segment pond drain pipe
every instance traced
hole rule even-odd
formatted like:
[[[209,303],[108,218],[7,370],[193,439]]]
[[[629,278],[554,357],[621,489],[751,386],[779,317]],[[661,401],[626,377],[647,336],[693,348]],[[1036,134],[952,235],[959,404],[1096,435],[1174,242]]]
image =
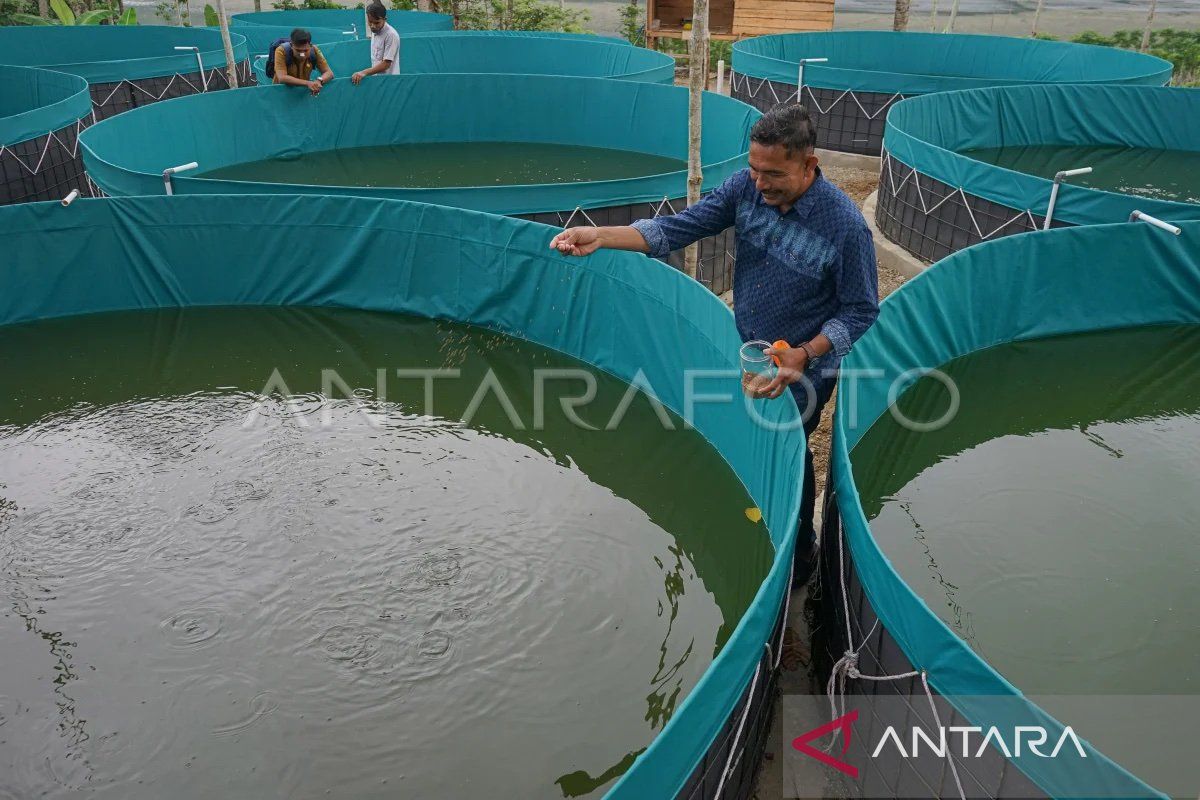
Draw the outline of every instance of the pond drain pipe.
[[[797,98],[796,102],[802,104],[802,93],[805,63],[820,63],[827,62],[828,58],[820,57],[822,58],[802,58],[798,60],[797,85]]]
[[[177,46],[173,48],[178,51],[192,51],[197,61],[202,84],[202,91],[207,93],[207,78],[199,46]]]
[[[63,207],[67,207],[79,197],[80,193],[78,189],[72,189],[70,193],[61,199],[61,204]]]
[[[1129,218],[1129,222],[1133,222],[1142,221],[1177,236],[1181,234],[1181,229],[1174,225],[1134,209]]]
[[[1047,210],[1042,230],[1048,230],[1051,225],[1061,183],[1068,178],[1093,172],[1091,167],[1084,167],[1075,169],[1059,171],[1055,175]]]
[[[199,166],[197,162],[189,162],[189,163],[165,169],[162,174],[166,196],[174,196],[172,180],[172,175],[178,173],[195,169]]]

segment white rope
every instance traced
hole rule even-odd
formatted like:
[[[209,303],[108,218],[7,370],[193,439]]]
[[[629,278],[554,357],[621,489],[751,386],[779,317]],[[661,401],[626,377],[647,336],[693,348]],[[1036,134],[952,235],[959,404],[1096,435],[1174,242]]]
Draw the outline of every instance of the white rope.
[[[135,82],[125,79],[117,83],[107,97],[99,101],[93,100],[93,106],[97,108],[104,106],[126,85],[155,101],[160,101],[164,99],[177,79],[183,82],[196,93],[206,92],[209,84],[218,79],[222,80],[229,89],[229,81],[225,74],[225,67],[217,67],[210,70],[205,70],[201,75],[204,88],[200,89],[196,85],[181,74],[173,74],[161,92],[157,95]],[[237,69],[240,78],[249,74],[248,67],[248,62],[239,62]]]
[[[956,196],[961,198],[977,236],[982,240],[990,239],[1004,229],[1025,217],[1033,229],[1038,227],[1031,210],[1018,211],[1015,216],[1003,222],[993,230],[985,233],[980,227],[970,205],[970,196],[959,186],[931,206],[926,202],[925,193],[920,186],[918,171],[893,157],[886,150],[882,153],[888,177],[888,182],[893,195],[898,195],[900,190],[911,178],[923,214],[928,215]],[[908,170],[908,174],[903,176],[898,183],[896,182],[897,164]]]
[[[596,224],[582,207],[577,206],[567,219],[560,227],[566,228],[570,227],[571,223],[574,219],[576,214],[581,215],[591,226],[596,227]]]
[[[832,719],[836,719],[845,714],[845,695],[846,683],[850,680],[862,680],[876,682],[889,682],[920,677],[926,696],[932,710],[937,728],[941,730],[941,723],[928,681],[925,669],[890,675],[865,675],[858,670],[859,653],[874,634],[880,622],[877,616],[874,624],[857,648],[853,647],[850,604],[845,576],[845,531],[838,531],[838,552],[839,566],[838,581],[841,591],[848,649],[833,667],[827,686],[827,692],[830,702]],[[945,752],[958,789],[960,800],[965,800],[965,795],[951,751],[948,747]],[[840,714],[837,703],[838,697],[843,701]],[[830,749],[835,742],[831,741],[826,750]]]
[[[671,214],[673,215],[677,213],[672,204],[667,196],[664,197],[654,208],[654,213],[653,217],[656,218],[662,215],[662,209],[665,207],[670,210]]]
[[[737,753],[737,746],[741,739],[742,734],[746,724],[756,688],[761,672],[762,662],[760,658],[753,678],[739,725],[731,744],[728,758],[714,797],[720,798],[727,781],[736,764],[734,758]]]
[[[822,114],[826,114],[848,96],[852,99],[866,118],[873,121],[879,114],[884,113],[897,101],[905,98],[899,93],[895,93],[878,109],[874,112],[868,112],[854,92],[850,90],[846,90],[832,101],[827,108],[822,108],[818,100],[814,94],[811,86],[802,87],[807,90],[813,106]]]
[[[940,730],[942,726],[939,714],[928,683],[926,671],[922,670],[920,674],[922,682],[931,710],[933,714],[936,727]],[[949,748],[946,748],[947,758],[957,787],[960,798],[965,799],[965,793],[954,761],[950,754]]]
[[[31,175],[36,175],[40,170],[50,149],[51,141],[57,142],[59,146],[66,150],[73,160],[78,154],[78,138],[80,131],[88,127],[81,118],[75,122],[75,142],[69,146],[59,138],[56,131],[51,131],[44,135],[46,140],[35,165],[31,167],[9,146],[0,145],[0,158],[7,155],[19,164]]]
[[[731,73],[731,91],[745,91],[751,99],[755,99],[765,85],[777,104],[792,101],[803,102],[802,92],[806,90],[812,106],[822,115],[827,114],[848,98],[852,100],[866,119],[873,120],[881,114],[885,114],[895,102],[904,99],[904,94],[894,92],[874,113],[867,110],[855,92],[851,90],[845,90],[831,101],[827,106],[823,106],[815,95],[810,85],[799,87],[796,92],[787,94],[782,100],[774,88],[775,82],[768,79],[761,79],[758,87],[754,88],[749,76],[741,76],[736,73]],[[741,77],[741,86],[737,80]]]

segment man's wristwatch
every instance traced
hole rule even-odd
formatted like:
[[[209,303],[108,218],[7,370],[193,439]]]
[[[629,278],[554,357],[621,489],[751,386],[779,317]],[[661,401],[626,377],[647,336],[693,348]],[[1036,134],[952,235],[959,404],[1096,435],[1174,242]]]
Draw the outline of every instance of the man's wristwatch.
[[[819,357],[812,349],[809,343],[805,342],[800,345],[801,349],[803,349],[807,356],[809,365],[819,358]]]

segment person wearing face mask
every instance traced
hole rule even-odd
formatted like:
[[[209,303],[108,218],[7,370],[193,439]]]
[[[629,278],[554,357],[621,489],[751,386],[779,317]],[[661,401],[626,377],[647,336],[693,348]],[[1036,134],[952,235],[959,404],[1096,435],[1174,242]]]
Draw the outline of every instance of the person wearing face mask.
[[[750,133],[749,168],[736,173],[698,203],[675,215],[636,221],[630,226],[570,228],[554,237],[549,246],[567,255],[586,256],[601,248],[633,250],[658,258],[734,226],[737,257],[733,289],[735,322],[742,339],[789,343],[787,348],[767,350],[781,364],[774,381],[751,391],[758,397],[777,398],[790,387],[803,416],[806,435],[811,436],[835,387],[839,362],[878,316],[877,266],[872,238],[860,210],[846,194],[822,176],[815,153],[815,127],[805,106],[797,104],[773,107],[755,123]],[[796,584],[805,583],[815,564],[813,452],[806,451],[806,469],[795,570]]]
[[[375,2],[366,7],[367,22],[372,34],[370,50],[372,63],[370,68],[353,73],[351,80],[354,85],[359,85],[364,78],[375,74],[400,75],[399,57],[400,39],[396,30],[386,22],[387,11],[382,4]]]

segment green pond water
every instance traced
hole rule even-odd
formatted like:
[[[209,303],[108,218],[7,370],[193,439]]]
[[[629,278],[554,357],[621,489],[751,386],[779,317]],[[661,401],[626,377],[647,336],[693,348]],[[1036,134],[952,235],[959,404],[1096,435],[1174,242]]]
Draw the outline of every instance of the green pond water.
[[[1195,474],[1200,461],[1200,325],[1122,330],[1003,345],[958,359],[940,367],[960,389],[961,408],[949,426],[928,434],[906,430],[888,413],[873,425],[851,454],[856,480],[873,535],[900,575],[951,628],[1006,678],[1026,694],[1166,695],[1200,693],[1200,498]],[[935,379],[923,378],[899,398],[898,407],[910,419],[935,420],[949,407],[949,392]]]
[[[686,162],[677,159],[630,151],[560,144],[505,142],[449,142],[388,145],[327,150],[237,164],[197,174],[196,177],[241,181],[308,185],[421,188],[543,184],[637,178],[686,170]]]
[[[571,412],[595,431],[574,423],[557,400],[585,394],[585,377],[547,379],[543,419],[536,414],[536,369],[582,369],[580,363],[544,348],[462,325],[345,309],[215,308],[92,315],[0,328],[0,725],[0,798],[555,797],[601,795],[658,733],[730,635],[768,570],[774,554],[764,528],[748,521],[749,498],[734,474],[703,439],[672,416],[669,431],[650,401],[604,373],[594,373],[596,398]],[[397,376],[397,370],[459,370],[425,378]],[[624,404],[627,408],[614,430],[602,429]]]
[[[1059,171],[1092,166],[1093,171],[1089,174],[1070,177],[1067,182],[1073,185],[1161,200],[1200,204],[1200,150],[1192,151],[1170,150],[1103,145],[1034,145],[965,150],[963,155],[1012,170],[1050,179]]]

